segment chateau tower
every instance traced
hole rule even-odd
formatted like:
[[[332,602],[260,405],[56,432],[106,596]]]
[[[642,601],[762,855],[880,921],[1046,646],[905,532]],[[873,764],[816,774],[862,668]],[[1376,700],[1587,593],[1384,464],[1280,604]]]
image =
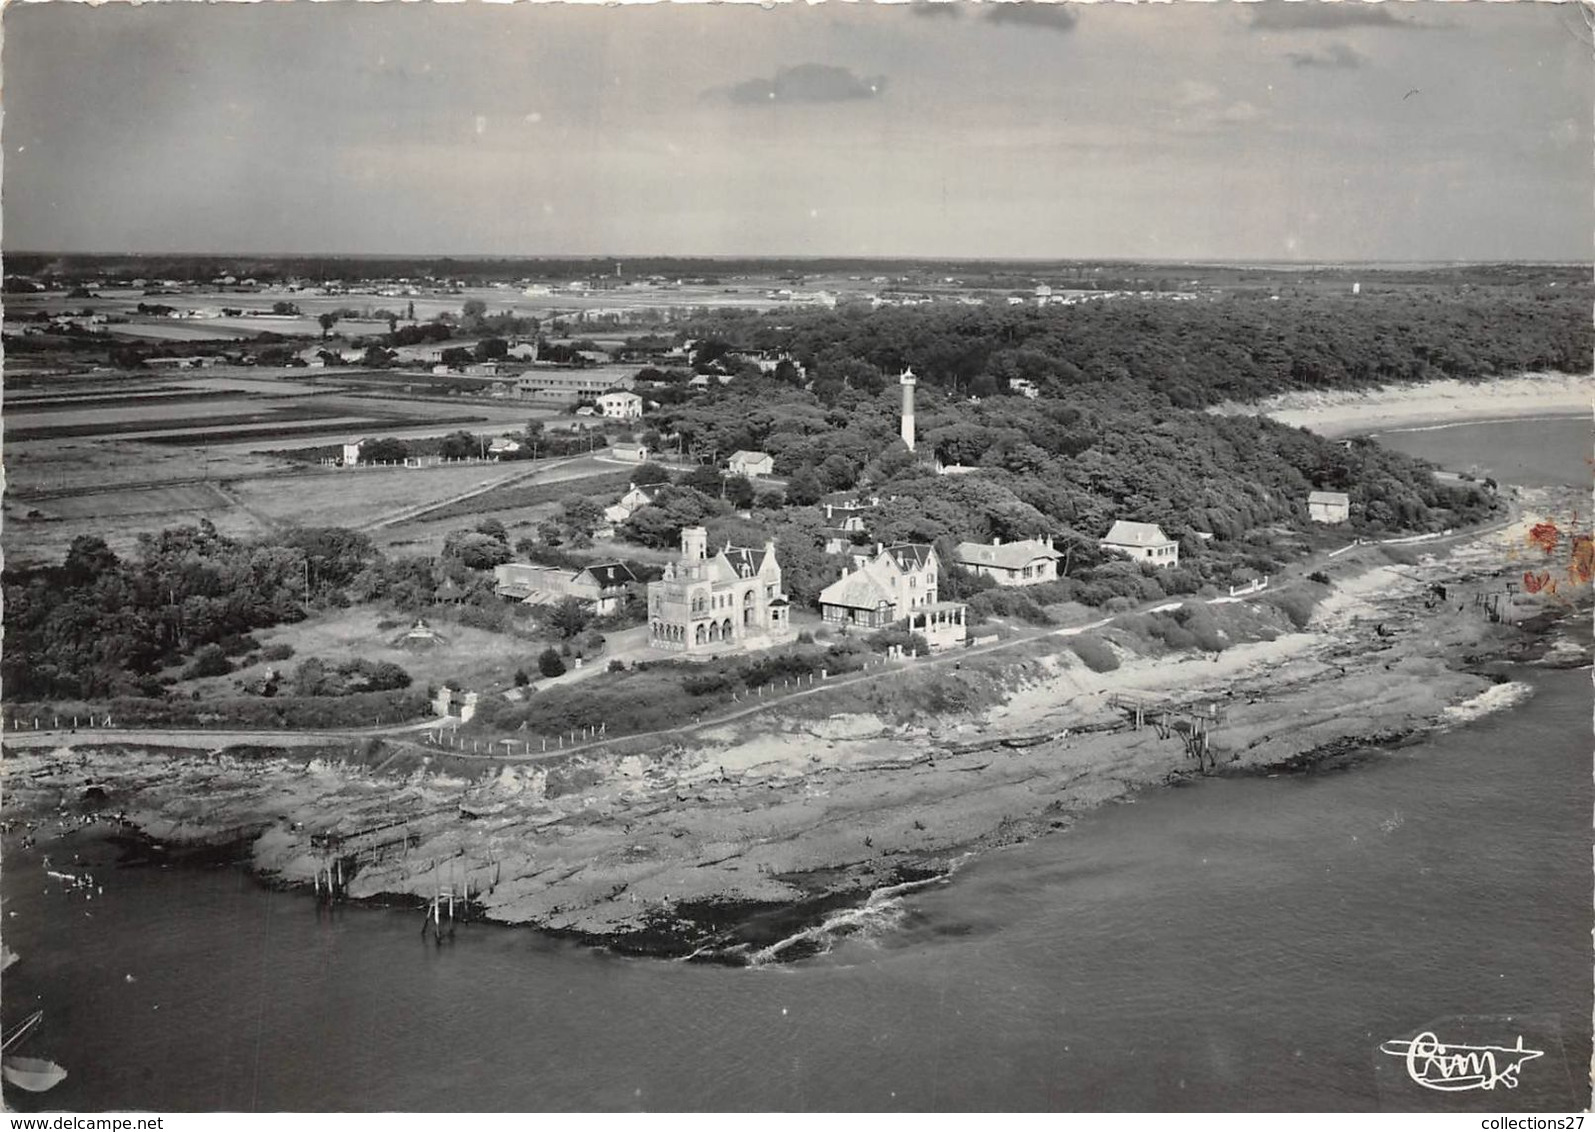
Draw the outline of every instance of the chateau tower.
[[[707,531],[703,526],[683,527],[681,534],[681,550],[683,559],[689,562],[697,562],[707,559]]]
[[[899,379],[902,390],[901,436],[909,450],[913,451],[915,447],[915,431],[914,398],[917,379],[910,368],[905,368]]]

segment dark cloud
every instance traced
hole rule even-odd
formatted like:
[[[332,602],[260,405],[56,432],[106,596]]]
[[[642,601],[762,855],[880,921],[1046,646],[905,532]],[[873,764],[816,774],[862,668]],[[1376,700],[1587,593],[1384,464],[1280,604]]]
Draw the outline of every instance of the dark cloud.
[[[727,87],[719,87],[706,92],[708,96],[724,98],[739,104],[750,105],[789,103],[833,103],[872,99],[885,91],[885,76],[860,77],[847,68],[814,63],[806,63],[791,67],[780,68],[772,79],[755,78]]]
[[[1063,2],[1040,2],[1029,0],[989,0],[986,17],[990,22],[1034,26],[1063,32],[1072,31],[1078,19],[1070,4]]]
[[[1279,31],[1306,30],[1337,30],[1359,27],[1386,27],[1418,30],[1432,26],[1413,19],[1395,15],[1396,0],[1386,0],[1376,3],[1363,0],[1264,0],[1250,5],[1251,27],[1258,30]]]
[[[1295,67],[1314,68],[1349,69],[1361,67],[1366,61],[1363,56],[1345,44],[1336,43],[1328,46],[1322,50],[1294,52],[1288,53],[1287,57]]]

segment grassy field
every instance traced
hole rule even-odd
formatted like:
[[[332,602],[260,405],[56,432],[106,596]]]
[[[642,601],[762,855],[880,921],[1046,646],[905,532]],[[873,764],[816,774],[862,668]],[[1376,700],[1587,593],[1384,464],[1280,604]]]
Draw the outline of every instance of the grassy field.
[[[547,644],[441,621],[429,622],[444,638],[442,646],[420,652],[396,647],[393,642],[407,631],[411,620],[402,615],[364,607],[325,612],[298,624],[282,626],[255,634],[266,645],[283,643],[293,647],[295,656],[274,666],[289,673],[303,658],[314,657],[336,662],[357,658],[395,663],[404,668],[421,688],[451,681],[468,688],[510,687],[518,667],[535,677],[537,656]]]
[[[608,496],[616,496],[625,491],[632,475],[630,471],[623,469],[575,479],[575,474],[563,479],[506,486],[421,515],[417,519],[431,522],[479,516],[484,513],[535,507],[542,504],[555,503],[567,495],[576,494],[609,502]]]

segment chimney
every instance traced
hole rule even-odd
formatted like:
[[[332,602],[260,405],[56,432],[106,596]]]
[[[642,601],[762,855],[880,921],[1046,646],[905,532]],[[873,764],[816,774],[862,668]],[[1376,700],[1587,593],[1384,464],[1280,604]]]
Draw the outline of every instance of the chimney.
[[[993,536],[991,540],[991,545],[995,547],[1001,545],[1002,540],[1000,536]]]
[[[832,513],[833,509],[831,504],[826,504],[826,517],[829,521],[832,517]]]
[[[880,555],[884,550],[884,544],[880,542],[876,542],[876,556]]]

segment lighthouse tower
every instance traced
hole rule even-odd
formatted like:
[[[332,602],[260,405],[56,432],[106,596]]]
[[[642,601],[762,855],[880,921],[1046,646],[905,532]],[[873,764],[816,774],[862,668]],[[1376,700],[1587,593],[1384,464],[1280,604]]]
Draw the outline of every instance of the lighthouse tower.
[[[917,380],[911,369],[907,368],[901,374],[899,380],[902,390],[901,436],[909,450],[913,451],[915,447],[915,432],[914,399]]]

